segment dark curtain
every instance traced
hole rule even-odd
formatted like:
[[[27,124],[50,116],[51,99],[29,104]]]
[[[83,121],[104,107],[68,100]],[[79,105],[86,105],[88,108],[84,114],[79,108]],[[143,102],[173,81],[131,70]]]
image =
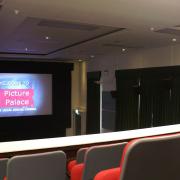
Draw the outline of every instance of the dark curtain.
[[[88,72],[87,75],[87,116],[86,129],[86,133],[89,134],[100,133],[100,83],[99,83],[101,75],[101,72]]]
[[[117,131],[121,130],[125,130],[136,129],[139,127],[139,123],[138,106],[139,83],[139,77],[140,75],[138,71],[136,70],[118,70],[120,71],[116,71],[116,84],[117,88],[116,101],[116,129]]]
[[[179,73],[175,73],[174,75],[172,87],[172,95],[173,111],[172,117],[173,121],[173,124],[179,124],[180,122],[180,73],[178,72]]]
[[[123,130],[152,127],[168,125],[180,123],[180,67],[159,67],[157,68],[148,68],[132,70],[122,70],[116,71],[117,94],[116,105],[116,130]]]
[[[141,106],[140,111],[140,127],[142,128],[160,126],[165,125],[172,124],[172,98],[171,94],[172,86],[172,78],[171,73],[167,70],[163,69],[159,68],[161,69],[149,69],[143,70],[141,77],[141,97],[140,102]]]

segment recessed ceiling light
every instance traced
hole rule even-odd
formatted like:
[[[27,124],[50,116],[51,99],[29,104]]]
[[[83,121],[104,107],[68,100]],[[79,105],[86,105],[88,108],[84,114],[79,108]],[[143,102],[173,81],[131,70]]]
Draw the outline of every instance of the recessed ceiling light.
[[[18,15],[19,14],[19,10],[15,9],[14,11],[15,15]]]
[[[122,52],[125,52],[127,50],[124,48],[122,48]]]
[[[51,38],[48,36],[46,36],[45,39],[48,40]]]
[[[172,41],[175,42],[178,40],[175,38],[173,38]]]
[[[91,55],[90,58],[95,58],[95,56],[93,55]]]
[[[155,29],[156,28],[152,27],[151,26],[150,31],[154,31]]]
[[[82,60],[80,59],[77,61],[82,62]]]

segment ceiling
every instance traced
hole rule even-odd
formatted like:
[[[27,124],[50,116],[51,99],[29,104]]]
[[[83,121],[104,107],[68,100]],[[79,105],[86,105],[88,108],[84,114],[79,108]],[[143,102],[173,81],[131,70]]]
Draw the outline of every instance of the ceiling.
[[[93,0],[89,1],[81,0],[50,0],[0,0],[0,56],[3,57],[34,58],[53,59],[65,60],[76,59],[88,59],[114,52],[120,51],[124,48],[135,49],[173,45],[180,42],[180,5],[179,0],[134,0]],[[176,42],[172,42],[173,37],[178,40]]]

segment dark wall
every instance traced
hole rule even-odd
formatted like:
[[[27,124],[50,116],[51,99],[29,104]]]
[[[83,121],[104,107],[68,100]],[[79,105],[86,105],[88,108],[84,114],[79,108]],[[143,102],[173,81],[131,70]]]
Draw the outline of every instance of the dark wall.
[[[116,105],[115,96],[114,98],[112,94],[112,90],[111,92],[107,91],[103,91],[102,96],[102,128],[107,129],[111,131],[115,131],[116,130],[115,125],[116,125],[115,122],[116,109]]]
[[[48,62],[30,62],[0,61],[0,73],[24,73],[47,74],[52,74],[53,79],[52,86],[52,101],[53,111],[52,115],[27,116],[25,117],[12,117],[0,118],[0,141],[7,141],[27,139],[47,138],[64,136],[66,127],[71,127],[71,71],[73,68],[73,64],[66,63]]]
[[[97,82],[100,81],[101,73],[101,72],[97,71],[99,72],[88,72],[87,75],[87,113],[86,132],[87,134],[91,134],[100,133],[100,84]]]

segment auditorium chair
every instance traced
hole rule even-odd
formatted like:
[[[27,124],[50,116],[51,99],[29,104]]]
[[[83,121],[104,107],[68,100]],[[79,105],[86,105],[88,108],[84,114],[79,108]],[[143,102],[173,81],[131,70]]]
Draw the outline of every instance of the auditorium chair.
[[[73,160],[69,161],[68,165],[67,166],[68,175],[72,174],[71,173],[72,168],[76,165],[84,162],[84,160],[85,152],[86,152],[88,148],[80,148],[77,152],[76,156],[76,160]]]
[[[85,154],[85,158],[84,163],[78,164],[73,167],[71,171],[71,180],[92,180],[97,173],[102,170],[110,168],[116,167],[119,165],[119,161],[120,161],[124,146],[126,145],[125,141],[124,143],[120,143],[107,145],[102,145],[91,147],[87,150]]]
[[[180,180],[180,169],[179,171],[180,164],[180,134],[173,134],[175,135],[170,135],[146,138],[139,139],[133,140],[128,143],[124,149],[123,154],[119,168],[114,168],[107,170],[101,171],[95,176],[94,180]]]
[[[3,176],[7,176],[6,175],[7,166],[8,158],[1,158],[0,161],[0,180],[1,180],[5,177]]]
[[[65,172],[66,170],[66,156],[64,152],[60,151],[55,151],[57,152],[38,153],[40,154],[25,155],[12,157],[8,162],[7,167],[7,180],[65,180],[66,178]]]

